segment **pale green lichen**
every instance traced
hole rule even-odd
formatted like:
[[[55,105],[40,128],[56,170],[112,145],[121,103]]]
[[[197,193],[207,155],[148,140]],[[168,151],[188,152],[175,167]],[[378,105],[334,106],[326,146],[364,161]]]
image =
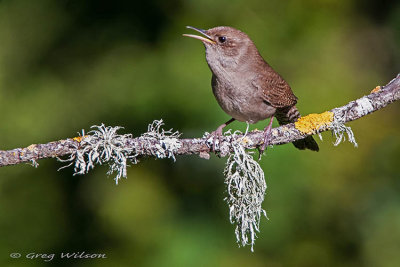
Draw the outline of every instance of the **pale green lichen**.
[[[148,126],[148,131],[140,136],[142,142],[149,147],[151,147],[151,144],[157,141],[155,145],[155,149],[151,150],[153,155],[158,158],[171,158],[176,162],[175,154],[178,149],[182,146],[179,138],[181,134],[177,131],[173,131],[173,129],[165,130],[161,127],[164,125],[162,118],[161,120],[156,120]]]
[[[345,125],[342,118],[338,117],[335,117],[334,121],[331,123],[330,128],[332,132],[332,135],[334,135],[336,139],[334,143],[334,146],[338,146],[341,142],[346,140],[346,136],[347,134],[348,141],[354,145],[354,147],[358,147],[358,145],[355,139],[355,137],[351,127]]]
[[[75,152],[70,155],[66,160],[58,159],[63,162],[70,162],[70,164],[59,169],[74,165],[74,175],[83,174],[87,173],[97,165],[101,165],[108,164],[109,168],[107,175],[116,174],[114,179],[117,185],[120,178],[127,178],[127,173],[128,161],[134,164],[138,163],[136,148],[131,146],[127,145],[128,141],[133,136],[130,134],[125,134],[121,135],[116,132],[123,128],[118,126],[114,127],[102,125],[91,126],[92,130],[86,135],[84,129],[80,136],[73,138],[73,140],[79,143],[76,148]],[[178,138],[181,134],[176,131],[161,129],[164,124],[162,120],[155,120],[148,126],[148,132],[142,134],[140,138],[141,144],[145,147],[152,147],[152,143],[155,147],[151,150],[153,155],[158,158],[172,158],[175,162],[175,153],[181,146]]]
[[[90,128],[94,129],[86,135],[84,130],[82,130],[82,135],[73,139],[79,143],[79,148],[65,160],[58,159],[64,162],[70,162],[72,163],[59,169],[74,165],[74,175],[83,174],[87,173],[97,165],[102,165],[107,163],[109,165],[108,176],[116,172],[116,175],[114,179],[117,185],[121,177],[127,178],[127,161],[130,160],[133,164],[137,163],[136,156],[133,148],[127,148],[126,143],[127,139],[133,137],[129,134],[120,135],[116,132],[123,127],[116,127],[106,126],[102,124],[99,126],[95,125]]]
[[[265,180],[264,173],[261,167],[257,161],[253,159],[251,152],[246,152],[243,143],[245,137],[241,138],[234,138],[240,133],[236,132],[230,136],[232,141],[231,143],[233,151],[228,158],[224,172],[225,178],[225,183],[227,187],[227,197],[224,198],[229,207],[229,214],[231,223],[236,225],[235,232],[236,238],[239,246],[251,245],[251,250],[253,251],[256,238],[259,231],[260,220],[263,215],[267,217],[266,211],[262,207],[267,186]]]

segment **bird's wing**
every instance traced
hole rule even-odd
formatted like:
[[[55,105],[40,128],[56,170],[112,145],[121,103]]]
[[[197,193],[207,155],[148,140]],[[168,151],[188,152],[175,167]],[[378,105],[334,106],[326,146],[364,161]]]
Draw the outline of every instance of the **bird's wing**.
[[[278,108],[286,107],[295,105],[297,102],[297,97],[293,93],[289,85],[279,74],[274,71],[270,71],[262,75],[257,75],[252,83],[256,88],[262,92],[262,96],[264,100],[271,104],[273,107]]]

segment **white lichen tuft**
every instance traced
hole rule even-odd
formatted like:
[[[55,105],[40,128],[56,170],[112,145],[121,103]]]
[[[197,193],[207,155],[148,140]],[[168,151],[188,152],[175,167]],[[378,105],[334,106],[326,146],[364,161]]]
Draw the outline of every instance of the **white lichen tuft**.
[[[322,132],[319,132],[317,133],[320,140],[323,141],[323,137],[321,133]]]
[[[118,135],[117,131],[122,128],[118,126],[114,127],[106,126],[102,124],[99,126],[92,126],[92,130],[86,136],[84,129],[79,138],[75,138],[79,143],[75,151],[66,159],[58,159],[63,162],[70,162],[70,164],[59,169],[62,169],[74,165],[74,175],[87,173],[97,165],[102,165],[106,163],[109,165],[108,175],[117,173],[114,179],[117,185],[121,177],[127,178],[127,173],[128,159],[134,164],[138,163],[137,155],[137,151],[145,149],[149,149],[153,155],[159,158],[171,158],[175,160],[175,154],[181,146],[179,139],[180,134],[178,131],[166,130],[161,128],[164,124],[162,120],[154,120],[148,127],[148,131],[140,136],[141,147],[139,148],[128,144],[129,139],[133,136],[130,134]]]
[[[30,163],[26,163],[28,164],[35,168],[38,168],[39,164],[40,163],[36,163],[38,162],[34,159],[32,159],[31,158]]]
[[[116,132],[123,127],[113,127],[102,124],[99,126],[95,125],[90,128],[94,129],[87,134],[86,136],[84,130],[82,130],[82,139],[79,146],[74,153],[70,155],[70,157],[64,160],[58,159],[64,162],[70,162],[72,163],[59,169],[74,165],[74,175],[88,173],[96,164],[101,165],[106,163],[109,165],[109,169],[107,173],[109,175],[116,173],[115,179],[116,185],[121,177],[127,178],[127,162],[128,158],[133,164],[137,164],[136,156],[134,152],[134,149],[125,147],[127,139],[132,137],[131,134],[120,135]]]
[[[347,133],[348,141],[354,145],[354,147],[358,147],[358,145],[355,139],[355,137],[351,127],[347,126],[345,126],[343,119],[337,116],[335,116],[333,121],[330,126],[332,133],[332,135],[334,135],[336,139],[334,143],[334,146],[338,146],[341,142],[346,140],[346,136],[345,136]]]
[[[241,139],[235,140],[234,136],[238,133],[232,134],[232,147],[233,151],[228,158],[224,172],[228,195],[225,199],[229,207],[230,222],[236,226],[235,233],[239,246],[251,245],[252,252],[259,229],[260,220],[262,215],[267,216],[266,212],[262,207],[267,186],[265,180],[263,170],[251,154],[246,152]]]
[[[154,120],[148,127],[148,132],[144,133],[140,137],[144,143],[150,147],[154,144],[156,148],[152,150],[152,154],[158,158],[171,158],[176,162],[175,154],[182,145],[179,139],[181,134],[177,131],[174,132],[173,129],[165,130],[161,128],[164,124],[162,119],[158,120]]]

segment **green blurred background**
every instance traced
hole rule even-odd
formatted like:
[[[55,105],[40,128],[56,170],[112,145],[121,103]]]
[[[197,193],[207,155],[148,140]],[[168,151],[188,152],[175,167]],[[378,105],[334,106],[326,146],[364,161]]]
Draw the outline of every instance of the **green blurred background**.
[[[261,1],[257,0],[195,1],[174,0],[118,1],[43,0],[5,1],[0,2],[0,149],[4,150],[76,136],[78,131],[100,123],[124,126],[123,133],[142,134],[152,120],[163,118],[168,129],[172,127],[184,133],[183,137],[199,137],[206,131],[211,131],[229,118],[219,107],[211,92],[210,76],[201,42],[180,36],[188,25],[205,28],[228,24],[249,33],[264,57],[291,85],[299,100],[298,107],[303,114],[328,110],[367,94],[377,85],[384,85],[400,71],[400,2],[395,0],[374,1],[352,0]],[[0,266],[7,266],[162,266],[400,266],[400,176],[399,103],[350,124],[360,147],[346,143],[333,147],[331,133],[325,133],[320,152],[298,151],[290,144],[269,149],[261,164],[265,172],[268,187],[264,206],[271,220],[263,219],[254,254],[249,247],[239,248],[235,245],[234,227],[228,222],[228,210],[224,200],[223,171],[225,160],[214,157],[207,161],[195,156],[178,157],[177,161],[147,159],[128,169],[128,178],[116,186],[112,177],[106,177],[106,166],[98,167],[85,176],[72,176],[72,168],[56,171],[63,164],[52,159],[42,160],[37,169],[25,164],[0,168]],[[27,253],[79,252],[106,253],[107,259],[91,260],[62,260],[58,257],[47,263],[40,259],[23,259]],[[235,122],[231,128],[244,130],[246,124]],[[10,259],[11,252],[23,253],[21,259]],[[266,121],[252,127],[263,128]]]

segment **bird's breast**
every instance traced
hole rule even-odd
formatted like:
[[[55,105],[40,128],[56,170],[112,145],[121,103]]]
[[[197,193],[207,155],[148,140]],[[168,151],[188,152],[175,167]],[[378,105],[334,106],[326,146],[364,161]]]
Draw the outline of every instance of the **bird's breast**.
[[[212,78],[212,87],[215,98],[223,110],[228,114],[237,120],[251,123],[255,123],[270,117],[275,113],[275,109],[263,100],[262,93],[255,87],[251,84],[251,79],[247,80],[246,78],[233,75],[226,73],[222,78],[217,76],[214,74]]]

